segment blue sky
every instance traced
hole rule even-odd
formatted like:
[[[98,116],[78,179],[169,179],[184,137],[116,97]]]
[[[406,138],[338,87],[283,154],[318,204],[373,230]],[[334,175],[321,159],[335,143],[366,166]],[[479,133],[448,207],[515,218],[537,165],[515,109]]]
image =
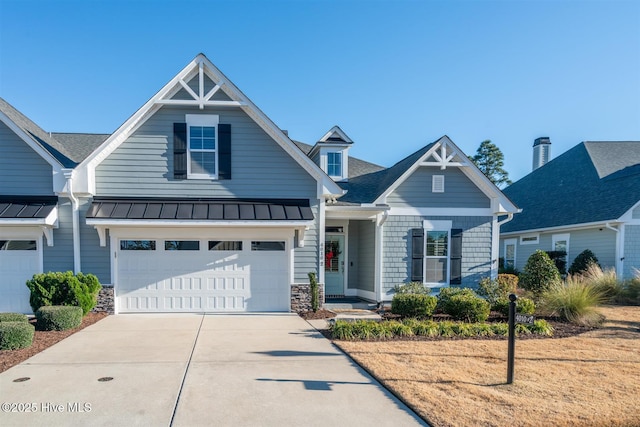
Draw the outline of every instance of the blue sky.
[[[348,1],[144,1],[64,1],[0,0],[0,95],[47,131],[111,133],[200,52],[205,53],[248,97],[293,138],[312,144],[336,123],[356,142],[350,154],[388,166],[446,133],[469,155],[487,138],[502,148],[509,177],[516,180],[530,172],[533,139],[550,136],[553,158],[584,140],[640,140],[640,1]]]

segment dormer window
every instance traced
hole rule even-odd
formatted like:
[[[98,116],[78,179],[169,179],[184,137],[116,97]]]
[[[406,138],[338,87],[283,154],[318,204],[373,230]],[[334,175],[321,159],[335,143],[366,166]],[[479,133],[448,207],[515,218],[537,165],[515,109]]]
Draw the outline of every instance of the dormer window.
[[[327,174],[331,177],[342,177],[342,152],[327,152]]]

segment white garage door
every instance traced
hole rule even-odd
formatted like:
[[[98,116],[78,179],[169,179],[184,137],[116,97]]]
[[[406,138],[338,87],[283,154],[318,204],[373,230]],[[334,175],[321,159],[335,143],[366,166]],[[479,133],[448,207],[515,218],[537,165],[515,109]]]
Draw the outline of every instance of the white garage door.
[[[118,269],[116,291],[119,312],[209,312],[232,311],[288,311],[290,303],[289,290],[287,245],[284,240],[176,240],[163,239],[135,240],[120,239],[118,243],[117,260]]]
[[[26,285],[26,281],[30,279],[36,273],[40,272],[39,263],[39,254],[36,240],[0,240],[0,312],[15,312],[32,314],[33,312],[29,303],[30,292]]]

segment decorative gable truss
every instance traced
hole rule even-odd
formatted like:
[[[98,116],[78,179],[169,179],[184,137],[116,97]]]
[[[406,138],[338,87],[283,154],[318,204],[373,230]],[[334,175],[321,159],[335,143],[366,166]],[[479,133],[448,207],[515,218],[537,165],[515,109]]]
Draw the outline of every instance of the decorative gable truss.
[[[179,73],[123,124],[96,150],[76,168],[77,183],[76,188],[79,193],[95,194],[95,168],[111,154],[148,119],[165,105],[190,106],[199,108],[212,107],[240,108],[318,182],[318,196],[329,199],[341,196],[345,192],[335,183],[308,157],[251,101],[219,70],[203,54],[199,54]]]
[[[438,167],[442,170],[444,170],[448,167],[465,167],[470,165],[471,163],[467,156],[460,152],[460,151],[447,137],[443,137],[439,145],[427,153],[428,157],[427,157],[419,163],[419,166],[434,166]]]

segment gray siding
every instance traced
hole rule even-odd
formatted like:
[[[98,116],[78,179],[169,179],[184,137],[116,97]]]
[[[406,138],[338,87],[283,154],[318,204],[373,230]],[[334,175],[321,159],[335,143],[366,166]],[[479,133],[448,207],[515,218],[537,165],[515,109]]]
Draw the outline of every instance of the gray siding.
[[[626,225],[625,228],[624,256],[625,256],[623,267],[623,278],[628,279],[638,275],[640,271],[640,225]]]
[[[384,295],[389,298],[395,285],[409,282],[411,277],[410,264],[410,233],[412,228],[422,228],[424,220],[452,220],[452,228],[463,229],[462,246],[462,287],[476,287],[480,279],[490,275],[491,267],[491,235],[492,217],[431,217],[409,216],[392,216],[385,222],[383,230],[384,241],[383,256],[382,287]]]
[[[313,224],[309,229],[305,231],[304,243],[304,247],[300,248],[295,248],[294,253],[294,279],[296,283],[309,283],[308,272],[315,272],[318,277],[318,249],[319,245],[318,238],[319,235],[318,222],[319,205],[316,199],[316,203],[311,207],[315,218]]]
[[[59,198],[58,205],[58,218],[59,228],[53,230],[54,242],[54,246],[50,247],[46,245],[46,238],[43,253],[43,262],[44,272],[58,272],[73,271],[74,267],[73,252],[73,235],[71,202],[65,198]]]
[[[387,203],[392,206],[399,207],[422,207],[455,208],[490,208],[490,199],[481,192],[472,181],[457,168],[449,168],[444,171],[430,167],[420,167],[392,193],[387,198]],[[445,193],[432,193],[432,175],[445,175]]]
[[[9,195],[53,195],[53,185],[52,166],[48,163],[3,123],[0,121],[0,194]]]
[[[640,206],[639,206],[634,209],[633,208],[632,214],[632,218],[635,219],[640,219]]]
[[[357,265],[354,261],[353,268],[357,275],[354,283],[349,283],[349,288],[353,288],[373,292],[375,291],[375,224],[371,221],[351,221],[350,227],[357,229],[357,253]]]
[[[347,280],[348,284],[348,289],[356,289],[358,284],[359,253],[360,244],[359,239],[360,234],[358,221],[350,221],[348,229],[348,276]]]
[[[90,273],[97,276],[101,284],[112,284],[111,280],[110,255],[110,241],[107,233],[106,247],[101,247],[98,234],[94,227],[86,225],[86,212],[92,203],[89,200],[80,206],[80,234],[81,256],[81,268],[84,273]]]
[[[200,110],[189,108],[166,108],[161,109],[96,168],[96,187],[98,196],[189,197],[219,197],[308,198],[316,194],[317,189],[315,180],[241,110],[233,108]],[[232,179],[219,181],[205,180],[174,180],[173,175],[173,123],[185,121],[185,114],[218,114],[220,123],[232,124]]]
[[[553,250],[553,234],[569,234],[569,252],[567,258],[567,270],[570,266],[577,255],[586,249],[590,250],[595,254],[603,268],[615,268],[615,255],[616,233],[611,230],[604,228],[593,228],[595,229],[577,230],[569,232],[540,233],[538,244],[520,244],[520,236],[514,237],[517,239],[516,252],[516,269],[522,271],[529,257],[537,250],[549,251]],[[504,257],[504,240],[507,238],[500,238],[500,257]]]

